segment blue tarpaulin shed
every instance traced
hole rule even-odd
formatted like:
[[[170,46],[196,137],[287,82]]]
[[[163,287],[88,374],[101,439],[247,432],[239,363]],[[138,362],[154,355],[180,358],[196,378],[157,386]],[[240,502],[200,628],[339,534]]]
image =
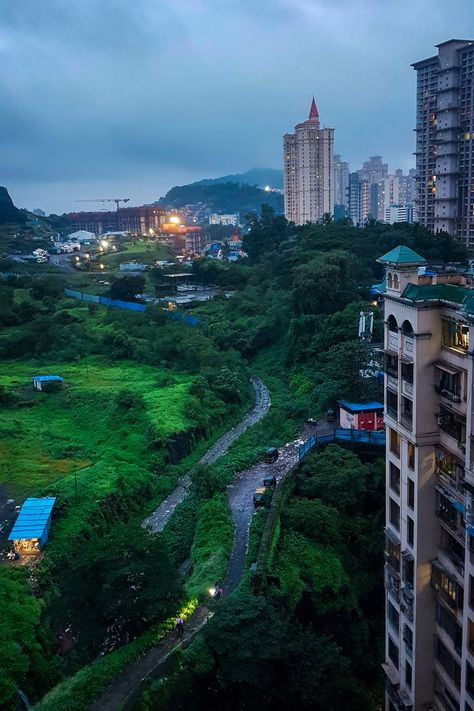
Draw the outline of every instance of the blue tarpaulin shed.
[[[61,376],[57,375],[38,375],[32,377],[34,388],[38,390],[42,390],[44,385],[59,385],[65,380]]]
[[[57,497],[31,498],[26,499],[21,508],[19,514],[9,535],[8,540],[22,543],[15,547],[19,553],[31,553],[41,549],[47,540],[51,519],[52,510]],[[28,546],[28,541],[33,542]]]
[[[375,401],[364,403],[355,403],[344,400],[339,400],[338,403],[339,405],[352,412],[363,412],[375,410],[383,410],[384,406],[382,403]]]

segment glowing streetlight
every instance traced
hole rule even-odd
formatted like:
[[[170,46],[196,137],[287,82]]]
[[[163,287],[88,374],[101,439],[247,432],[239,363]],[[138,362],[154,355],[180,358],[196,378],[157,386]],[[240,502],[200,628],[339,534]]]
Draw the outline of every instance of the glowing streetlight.
[[[174,215],[169,218],[170,223],[178,225],[179,223],[180,225],[180,219],[178,216]]]
[[[264,188],[265,193],[266,192],[270,192],[271,191],[271,187],[268,185],[267,184]]]
[[[102,268],[102,271],[105,267],[105,265],[101,263],[99,264],[101,270]]]
[[[105,250],[109,245],[109,244],[107,240],[102,240],[100,244],[101,244],[101,245]]]
[[[211,587],[210,589],[209,587],[209,595],[212,597],[214,597],[216,593],[216,589],[215,587]]]

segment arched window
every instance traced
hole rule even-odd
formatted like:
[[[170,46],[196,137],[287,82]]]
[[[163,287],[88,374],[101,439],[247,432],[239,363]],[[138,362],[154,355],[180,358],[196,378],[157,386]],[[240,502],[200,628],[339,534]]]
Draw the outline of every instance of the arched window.
[[[387,320],[388,327],[389,331],[397,333],[396,332],[398,331],[398,327],[397,322],[394,316],[390,315]]]
[[[407,336],[412,336],[414,332],[414,330],[411,323],[407,320],[405,320],[402,324],[401,329],[402,333]]]
[[[392,273],[390,272],[388,272],[387,277],[387,285],[389,289],[392,289],[393,287],[393,280]]]
[[[395,290],[399,290],[400,285],[399,284],[399,279],[398,274],[395,273],[393,276],[393,289]]]

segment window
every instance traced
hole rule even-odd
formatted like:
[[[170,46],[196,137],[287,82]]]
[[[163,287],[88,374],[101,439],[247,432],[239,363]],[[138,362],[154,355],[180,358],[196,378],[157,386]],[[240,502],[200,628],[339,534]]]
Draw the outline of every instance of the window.
[[[411,558],[405,557],[403,563],[403,580],[407,583],[412,587],[414,586],[414,562]]]
[[[400,530],[400,508],[398,504],[394,500],[390,498],[389,507],[389,519],[391,524],[398,530]]]
[[[440,546],[456,565],[463,567],[465,554],[463,545],[455,538],[442,526],[440,528]]]
[[[462,645],[462,628],[453,614],[443,605],[438,602],[436,610],[436,620],[439,625],[453,641],[454,649],[460,653]]]
[[[434,387],[436,392],[454,401],[460,401],[461,397],[461,373],[446,369],[439,366],[435,366],[435,370]]]
[[[433,587],[439,592],[450,607],[462,609],[463,601],[463,591],[462,587],[458,585],[455,579],[438,563],[433,563],[431,581]]]
[[[390,462],[390,488],[394,491],[399,495],[400,493],[400,469],[394,464]]]
[[[410,688],[412,687],[412,669],[411,665],[407,662],[406,661],[405,668],[405,682],[407,687]]]
[[[435,654],[437,659],[442,667],[458,688],[459,688],[460,684],[461,671],[460,666],[448,649],[438,637],[435,637]]]
[[[396,420],[398,416],[398,395],[387,388],[386,393],[386,403],[387,413]]]
[[[395,630],[398,636],[399,630],[399,614],[393,604],[389,600],[388,603],[387,615],[390,626]]]
[[[395,454],[398,458],[400,454],[400,436],[398,432],[390,428],[389,443],[389,447],[391,452]]]
[[[390,636],[388,638],[388,656],[394,665],[398,670],[399,664],[399,651],[397,646]]]
[[[442,344],[450,348],[454,348],[463,351],[467,351],[469,346],[469,327],[465,324],[446,319],[442,319]]]
[[[473,698],[474,696],[474,670],[472,666],[467,662],[466,663],[466,689],[470,694]]]
[[[384,369],[387,375],[391,375],[393,377],[398,378],[398,356],[389,354],[385,354],[385,360]]]
[[[448,498],[439,492],[436,492],[437,504],[436,513],[441,520],[454,530],[456,530],[458,526],[458,513],[456,509]]]
[[[415,449],[414,445],[410,442],[408,442],[407,457],[407,463],[409,468],[413,470],[414,470],[415,462]]]
[[[413,402],[408,398],[402,396],[401,420],[404,425],[410,428],[412,427],[413,419]]]
[[[414,380],[414,367],[413,363],[402,363],[401,370],[402,379],[408,382],[409,383],[413,384]]]
[[[415,494],[415,490],[414,481],[409,478],[407,480],[407,500],[408,506],[412,509],[414,509]]]
[[[438,418],[438,424],[441,430],[445,432],[456,440],[460,444],[464,444],[466,440],[466,427],[465,418],[441,406]]]
[[[441,476],[445,477],[449,480],[449,484],[457,488],[458,484],[462,479],[463,475],[463,465],[461,461],[456,458],[449,452],[441,447],[437,447],[435,451],[436,473]]]
[[[412,547],[414,544],[414,520],[409,517],[407,517],[407,541]]]
[[[404,624],[403,629],[403,640],[409,653],[411,653],[413,649],[413,632],[411,628],[410,628],[408,624]]]
[[[390,315],[387,320],[388,328],[389,331],[397,333],[398,332],[398,328],[396,320],[394,316]],[[391,276],[389,272],[389,279],[390,277]]]

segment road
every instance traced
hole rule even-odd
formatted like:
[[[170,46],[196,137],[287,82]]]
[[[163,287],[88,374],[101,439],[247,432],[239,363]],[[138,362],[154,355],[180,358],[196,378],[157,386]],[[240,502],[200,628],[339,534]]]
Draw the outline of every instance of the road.
[[[255,394],[255,404],[253,408],[238,425],[219,438],[213,446],[199,460],[199,464],[210,464],[214,462],[226,452],[232,443],[238,439],[248,428],[260,420],[267,412],[270,406],[270,396],[268,390],[262,381],[257,378],[251,378]],[[143,523],[144,527],[148,528],[153,533],[162,532],[172,515],[175,509],[185,498],[189,494],[191,483],[190,473],[186,473],[178,480],[177,485],[173,491]]]
[[[244,572],[245,558],[248,546],[249,528],[255,509],[253,501],[253,495],[257,487],[262,486],[264,476],[274,475],[277,483],[284,479],[291,470],[298,462],[298,448],[311,434],[316,434],[316,426],[312,425],[305,428],[296,439],[280,448],[279,459],[273,464],[258,463],[249,469],[239,473],[234,482],[229,488],[229,502],[235,529],[234,544],[229,564],[228,574],[224,586],[224,595],[231,593],[239,583]],[[332,432],[334,428],[334,423],[320,422],[317,426],[317,431],[320,435]]]
[[[282,480],[298,462],[298,447],[308,435],[316,433],[315,425],[306,427],[296,439],[282,447],[277,462],[271,465],[260,463],[238,474],[234,483],[229,488],[229,502],[235,527],[234,545],[229,564],[228,574],[224,586],[224,595],[228,595],[238,585],[244,570],[249,528],[254,511],[253,494],[265,475],[273,473],[278,482]],[[173,649],[179,646],[175,633],[170,633],[159,643],[146,652],[142,657],[132,664],[114,681],[91,707],[91,711],[130,711],[136,707],[143,682],[150,678],[158,678],[166,673],[166,662]],[[228,447],[249,426],[259,420],[268,409],[270,402],[268,392],[262,381],[254,378],[253,383],[256,393],[256,404],[253,410],[240,424],[217,441],[200,461],[211,463],[224,453]],[[205,606],[199,605],[191,617],[186,620],[184,640],[180,643],[186,646],[207,621],[209,612]],[[164,508],[159,518],[154,518],[150,525],[161,531],[170,517],[175,506],[173,496],[176,491],[167,499],[169,508]],[[325,434],[333,431],[335,425],[321,422],[317,424],[317,434]],[[187,488],[183,486],[184,496],[189,492],[189,483]],[[147,521],[155,517],[160,508]]]

